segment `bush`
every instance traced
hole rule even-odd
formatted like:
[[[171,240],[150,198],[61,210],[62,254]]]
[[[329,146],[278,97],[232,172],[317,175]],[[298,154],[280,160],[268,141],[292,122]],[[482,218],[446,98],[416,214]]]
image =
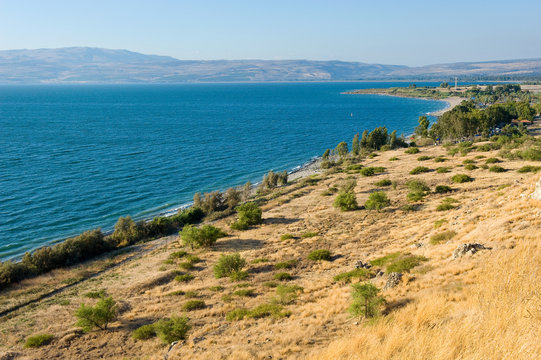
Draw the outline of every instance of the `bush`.
[[[405,153],[410,154],[416,154],[420,152],[420,150],[416,147],[412,147],[408,148],[405,152]]]
[[[262,223],[262,211],[260,207],[254,202],[251,202],[244,204],[237,207],[238,219],[230,226],[234,229],[240,230],[244,230],[253,225],[257,225]]]
[[[179,267],[184,270],[188,271],[193,269],[194,267],[194,265],[190,262],[183,262],[179,264]]]
[[[464,166],[464,169],[470,171],[474,170],[478,168],[476,165],[472,164],[468,164]]]
[[[395,252],[373,260],[369,263],[373,266],[382,266],[388,263],[393,261],[398,258],[402,255],[400,252]]]
[[[379,181],[374,184],[376,186],[386,186],[384,187],[392,185],[392,181],[389,179],[384,179]]]
[[[401,160],[397,157],[392,157],[388,160],[391,161],[396,161]]]
[[[451,239],[456,235],[455,231],[450,230],[432,236],[430,239],[430,244],[435,245],[436,245],[442,242],[447,241]]]
[[[407,256],[400,257],[393,261],[388,265],[386,269],[387,273],[396,272],[402,273],[405,272],[409,272],[413,268],[421,264],[421,262],[428,261],[427,257],[415,255],[405,255]]]
[[[527,173],[531,172],[535,173],[541,170],[541,166],[533,166],[527,165],[529,166],[524,166],[517,170],[520,173]]]
[[[461,163],[465,165],[469,164],[473,164],[475,163],[474,160],[470,159],[467,159],[465,160]]]
[[[370,194],[368,199],[365,204],[365,208],[367,209],[374,210],[378,210],[378,211],[390,205],[390,201],[387,196],[384,192],[374,192]]]
[[[100,290],[96,291],[91,291],[84,294],[83,296],[88,298],[97,299],[102,298],[106,296],[106,292],[103,290]]]
[[[297,285],[278,285],[276,289],[276,295],[271,301],[272,305],[273,304],[287,305],[295,301],[298,295],[298,293],[303,291],[303,288]]]
[[[240,309],[235,309],[231,311],[226,314],[226,320],[228,321],[241,320],[249,314],[249,310],[244,308],[238,308]]]
[[[368,283],[356,284],[352,285],[352,295],[353,301],[349,308],[349,312],[354,316],[363,316],[368,318],[377,317],[380,313],[380,306],[385,302],[383,298],[378,295],[379,289],[375,285]]]
[[[77,319],[76,325],[82,328],[84,332],[88,332],[96,327],[102,330],[106,330],[109,323],[115,319],[117,310],[116,302],[110,297],[103,298],[98,301],[95,306],[87,306],[82,304],[76,312],[75,315]]]
[[[191,311],[205,308],[206,305],[204,301],[202,300],[191,300],[187,302],[182,306],[182,310],[187,311]]]
[[[220,278],[224,277],[229,276],[236,272],[240,272],[246,265],[246,260],[242,258],[239,253],[235,253],[230,255],[221,255],[218,261],[214,266],[213,271],[216,278]]]
[[[186,246],[191,246],[191,248],[208,247],[212,246],[216,242],[218,238],[223,237],[228,235],[218,228],[210,225],[203,225],[202,227],[198,228],[191,225],[186,225],[179,234],[182,240],[182,243]]]
[[[417,192],[426,192],[430,191],[430,189],[426,183],[424,181],[420,180],[407,180],[406,185],[410,191]]]
[[[496,158],[490,158],[486,159],[485,163],[488,164],[493,164],[503,162],[500,159]]]
[[[438,163],[447,161],[447,159],[445,157],[441,156],[436,156],[438,157],[434,158],[434,162]]]
[[[448,220],[446,219],[440,219],[434,222],[434,228],[437,229],[443,225],[443,224],[448,222]]]
[[[331,261],[331,254],[329,250],[321,249],[319,250],[315,250],[311,252],[308,256],[309,261],[310,260],[317,261],[322,260],[327,261]]]
[[[489,168],[490,173],[491,172],[494,172],[499,173],[506,172],[507,170],[500,166],[494,165]]]
[[[247,279],[249,275],[246,271],[233,271],[229,276],[232,281],[241,281]]]
[[[410,172],[411,175],[415,175],[428,172],[430,171],[430,169],[426,167],[422,166],[417,166],[419,167],[416,167],[412,170]]]
[[[373,167],[366,167],[362,169],[361,168],[360,174],[364,176],[371,176],[375,175],[375,171]]]
[[[450,179],[455,183],[461,183],[472,182],[473,180],[471,177],[465,174],[456,174]]]
[[[338,208],[342,211],[352,211],[358,208],[358,206],[356,198],[354,193],[352,192],[340,192],[336,198],[335,197],[334,204],[333,202],[334,207]]]
[[[292,275],[286,272],[279,272],[274,275],[274,279],[276,280],[283,281],[288,281],[293,279]]]
[[[189,324],[189,319],[185,316],[180,317],[174,316],[169,319],[165,319],[161,320],[154,324],[154,326],[157,336],[162,340],[164,344],[171,344],[172,342],[181,340],[185,339],[188,332],[191,328]]]
[[[283,241],[290,239],[293,239],[294,237],[293,235],[288,233],[289,234],[285,234],[281,235],[280,239]]]
[[[445,211],[454,209],[454,206],[449,202],[444,201],[439,205],[437,206],[436,210],[439,211]]]
[[[292,259],[287,261],[276,263],[274,266],[274,268],[278,270],[281,269],[288,269],[296,266],[298,260]]]
[[[26,348],[34,348],[43,346],[48,344],[53,340],[54,336],[51,334],[36,334],[38,335],[33,335],[27,338],[25,343],[24,346]]]
[[[306,232],[301,235],[302,238],[309,238],[314,237],[319,235],[319,233],[317,232]]]
[[[275,318],[281,318],[286,317],[290,315],[290,313],[286,311],[282,311],[283,307],[277,304],[262,304],[249,311],[246,317],[257,319],[271,316]]]
[[[240,289],[233,292],[233,295],[237,296],[246,297],[252,297],[256,295],[253,289]]]
[[[446,185],[439,185],[435,187],[435,192],[439,194],[448,193],[452,191],[452,188]]]
[[[419,161],[426,161],[432,159],[432,157],[430,156],[421,156],[416,159]]]
[[[405,212],[409,212],[417,210],[415,209],[417,208],[413,205],[409,204],[405,205],[404,205],[400,207],[401,210]]]
[[[412,202],[415,202],[423,200],[425,193],[421,191],[415,191],[413,192],[409,192],[407,195],[407,199]]]
[[[438,167],[436,170],[437,173],[448,173],[450,171],[448,167]]]
[[[169,255],[169,258],[172,259],[179,259],[184,257],[188,255],[188,252],[184,251],[181,250],[181,251],[174,252]]]
[[[138,328],[132,332],[132,336],[134,339],[141,340],[147,340],[156,336],[156,332],[154,324],[146,324],[148,325],[143,325]]]
[[[352,279],[356,278],[360,280],[364,280],[369,278],[373,275],[371,271],[367,269],[363,268],[359,268],[348,272],[341,273],[333,277],[334,282],[344,282],[348,283],[352,281]]]
[[[195,277],[194,275],[190,274],[182,274],[184,275],[179,275],[174,278],[175,281],[180,282],[184,282],[186,283],[192,281]]]

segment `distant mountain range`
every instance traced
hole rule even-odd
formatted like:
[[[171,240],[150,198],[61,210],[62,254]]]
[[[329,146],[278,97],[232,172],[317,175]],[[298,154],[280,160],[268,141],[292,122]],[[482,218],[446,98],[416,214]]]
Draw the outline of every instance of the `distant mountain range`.
[[[192,82],[271,81],[310,81],[343,80],[450,80],[456,76],[462,79],[524,79],[541,77],[541,59],[534,59],[442,64],[414,67],[395,65],[369,64],[357,62],[296,60],[181,60],[166,56],[147,55],[129,51],[82,47],[24,50],[10,50],[0,51],[0,84],[71,83],[169,83]]]

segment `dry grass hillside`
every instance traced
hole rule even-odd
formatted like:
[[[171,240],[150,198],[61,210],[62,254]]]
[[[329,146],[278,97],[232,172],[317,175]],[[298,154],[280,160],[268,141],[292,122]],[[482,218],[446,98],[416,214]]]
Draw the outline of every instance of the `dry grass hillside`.
[[[355,169],[323,173],[278,189],[263,207],[263,224],[244,231],[232,231],[228,225],[234,218],[219,220],[214,224],[229,233],[210,250],[192,250],[181,246],[178,237],[173,236],[135,247],[130,252],[92,262],[73,269],[56,271],[14,286],[0,294],[0,310],[35,297],[47,289],[71,282],[83,272],[102,271],[95,276],[3,317],[0,326],[0,359],[164,359],[221,359],[533,359],[541,356],[541,201],[529,198],[541,174],[516,172],[524,165],[540,165],[534,162],[500,159],[505,172],[493,172],[483,167],[487,159],[498,157],[498,151],[473,151],[463,155],[450,156],[442,146],[423,147],[418,154],[406,154],[403,149],[384,152],[361,162],[363,167],[375,166],[384,167],[384,173],[364,177]],[[372,261],[388,255],[400,259],[411,255],[425,260],[404,273],[397,287],[379,291],[386,301],[380,317],[374,320],[351,317],[347,310],[351,302],[351,283],[333,280],[336,275],[354,270],[357,261]],[[120,304],[118,318],[104,331],[82,332],[76,327],[74,313],[81,303],[93,304],[97,301],[84,295],[99,289],[110,295]],[[156,337],[138,341],[131,336],[136,328],[170,316],[184,314],[190,318],[191,329],[186,340],[172,347],[166,346]],[[384,190],[391,201],[390,206],[380,211],[362,209],[344,212],[333,207],[334,189],[348,179],[356,179],[354,192],[359,205],[364,204],[373,190]],[[221,254],[239,252],[247,261],[248,278],[241,281],[214,278],[212,269]],[[409,179],[423,180],[431,189],[423,199],[412,202],[407,199]],[[258,305],[275,304],[252,318],[230,321],[225,316],[235,309],[263,309]],[[200,258],[193,269],[180,269],[183,259],[171,258],[171,254],[182,249]],[[24,348],[28,336],[41,333],[54,335],[50,344],[35,348]],[[453,251],[463,243],[479,243],[489,248],[453,259]],[[374,265],[368,272],[385,272],[367,280],[383,290],[388,275],[386,265]],[[276,295],[278,283],[300,286],[289,299]],[[308,255],[319,248],[331,251],[331,261],[309,261]],[[453,183],[450,177],[459,173],[471,175],[473,182]],[[188,283],[174,280],[179,272],[194,275]],[[417,166],[425,166],[433,171],[414,175],[409,172]],[[184,304],[201,299],[200,308],[188,311]],[[451,193],[439,194],[434,191],[437,185],[448,185]],[[290,280],[276,280],[279,272],[290,273]],[[378,186],[374,183],[384,179],[392,180],[391,186]],[[433,170],[446,166],[450,172],[440,173]],[[436,210],[443,203],[450,204],[447,210]],[[477,167],[471,170],[465,168],[468,163]],[[446,160],[434,161],[440,155]]]

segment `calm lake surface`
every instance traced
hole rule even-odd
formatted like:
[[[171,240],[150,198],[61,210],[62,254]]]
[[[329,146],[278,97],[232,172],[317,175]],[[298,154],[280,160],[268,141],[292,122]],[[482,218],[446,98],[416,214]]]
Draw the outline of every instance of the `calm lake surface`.
[[[291,170],[344,140],[350,142],[356,132],[384,125],[399,133],[411,134],[419,116],[447,107],[446,102],[373,95],[347,95],[340,92],[354,89],[409,85],[405,83],[345,83],[273,83],[150,85],[116,85],[0,86],[0,260],[21,256],[26,251],[98,227],[111,229],[119,216],[131,215],[135,219],[148,218],[191,201],[194,193],[222,189],[249,181],[258,182],[267,170]],[[435,85],[431,83],[416,83],[420,85]]]

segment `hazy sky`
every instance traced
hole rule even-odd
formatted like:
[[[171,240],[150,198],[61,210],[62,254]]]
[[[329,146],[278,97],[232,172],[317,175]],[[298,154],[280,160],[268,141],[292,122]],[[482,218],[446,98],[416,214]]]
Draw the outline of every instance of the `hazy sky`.
[[[86,46],[125,49],[150,54],[168,55],[181,59],[333,59],[374,63],[417,65],[448,62],[527,58],[541,57],[541,0],[494,0],[490,1],[434,0],[370,1],[326,0],[250,0],[190,0],[0,0],[0,49],[43,48]]]

